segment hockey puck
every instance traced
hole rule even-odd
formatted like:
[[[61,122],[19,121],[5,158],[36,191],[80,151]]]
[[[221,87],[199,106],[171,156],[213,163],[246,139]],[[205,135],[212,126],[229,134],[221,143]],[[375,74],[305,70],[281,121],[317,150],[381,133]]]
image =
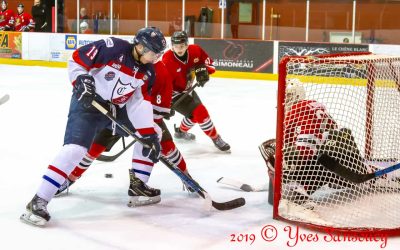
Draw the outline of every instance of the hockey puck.
[[[106,173],[105,176],[105,178],[111,178],[114,176],[110,173]]]

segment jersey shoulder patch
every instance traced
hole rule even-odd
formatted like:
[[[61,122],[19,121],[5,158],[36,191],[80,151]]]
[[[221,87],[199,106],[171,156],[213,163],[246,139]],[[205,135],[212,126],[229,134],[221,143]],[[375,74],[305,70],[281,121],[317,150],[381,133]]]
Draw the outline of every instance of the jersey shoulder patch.
[[[113,40],[109,37],[110,38],[105,38],[104,40],[107,48],[108,47],[109,48],[114,47],[114,44]]]

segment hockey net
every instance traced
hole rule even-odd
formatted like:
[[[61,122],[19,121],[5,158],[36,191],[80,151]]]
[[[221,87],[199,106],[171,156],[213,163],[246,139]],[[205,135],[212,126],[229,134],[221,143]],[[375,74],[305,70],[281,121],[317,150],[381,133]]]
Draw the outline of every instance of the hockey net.
[[[331,148],[333,154],[344,162],[347,168],[362,174],[372,172],[400,162],[400,94],[399,90],[400,76],[400,57],[376,55],[368,53],[352,54],[328,55],[313,57],[286,57],[282,59],[279,68],[278,103],[275,186],[274,197],[274,218],[303,224],[320,229],[357,232],[384,232],[398,235],[400,231],[400,170],[388,174],[362,183],[356,184],[326,169],[314,159],[330,130],[348,129],[356,148]],[[332,120],[336,121],[336,126],[331,126],[323,131],[313,131],[317,129],[324,130],[324,127],[313,127],[315,122],[323,123],[323,118],[315,120],[308,113],[298,112],[295,120],[303,120],[293,132],[287,130],[288,122],[293,122],[293,117],[288,117],[288,112],[294,104],[286,94],[287,84],[294,81],[304,87],[306,100],[313,100],[322,104]],[[304,130],[304,125],[315,136],[307,138],[298,138],[298,132]],[[304,159],[302,151],[298,156],[292,152],[296,151],[307,150],[306,154],[313,155]],[[314,152],[309,150],[307,143],[313,146]],[[360,161],[353,159],[358,153]],[[298,145],[303,143],[304,148]]]

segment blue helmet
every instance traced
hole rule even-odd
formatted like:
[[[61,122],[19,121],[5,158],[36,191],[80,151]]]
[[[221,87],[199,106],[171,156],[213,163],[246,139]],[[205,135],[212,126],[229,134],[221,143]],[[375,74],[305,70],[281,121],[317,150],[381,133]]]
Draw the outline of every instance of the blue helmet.
[[[146,48],[152,51],[157,54],[162,53],[166,48],[166,41],[163,34],[158,28],[154,27],[147,27],[139,30],[136,35],[134,39],[134,45],[141,44]]]

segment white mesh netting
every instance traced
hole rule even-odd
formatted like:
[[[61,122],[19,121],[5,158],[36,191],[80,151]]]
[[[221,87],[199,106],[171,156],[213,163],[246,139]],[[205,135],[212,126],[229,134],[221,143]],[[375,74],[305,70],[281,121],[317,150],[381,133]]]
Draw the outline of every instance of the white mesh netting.
[[[291,220],[338,228],[366,228],[393,229],[400,228],[400,170],[388,174],[360,184],[353,183],[328,170],[317,162],[317,155],[323,153],[333,156],[343,165],[357,173],[363,174],[382,169],[400,162],[400,94],[398,87],[400,80],[400,57],[369,55],[351,56],[318,58],[306,57],[293,57],[286,64],[286,80],[278,84],[285,84],[285,98],[283,112],[283,159],[279,159],[282,163],[282,172],[280,186],[279,216]]]

